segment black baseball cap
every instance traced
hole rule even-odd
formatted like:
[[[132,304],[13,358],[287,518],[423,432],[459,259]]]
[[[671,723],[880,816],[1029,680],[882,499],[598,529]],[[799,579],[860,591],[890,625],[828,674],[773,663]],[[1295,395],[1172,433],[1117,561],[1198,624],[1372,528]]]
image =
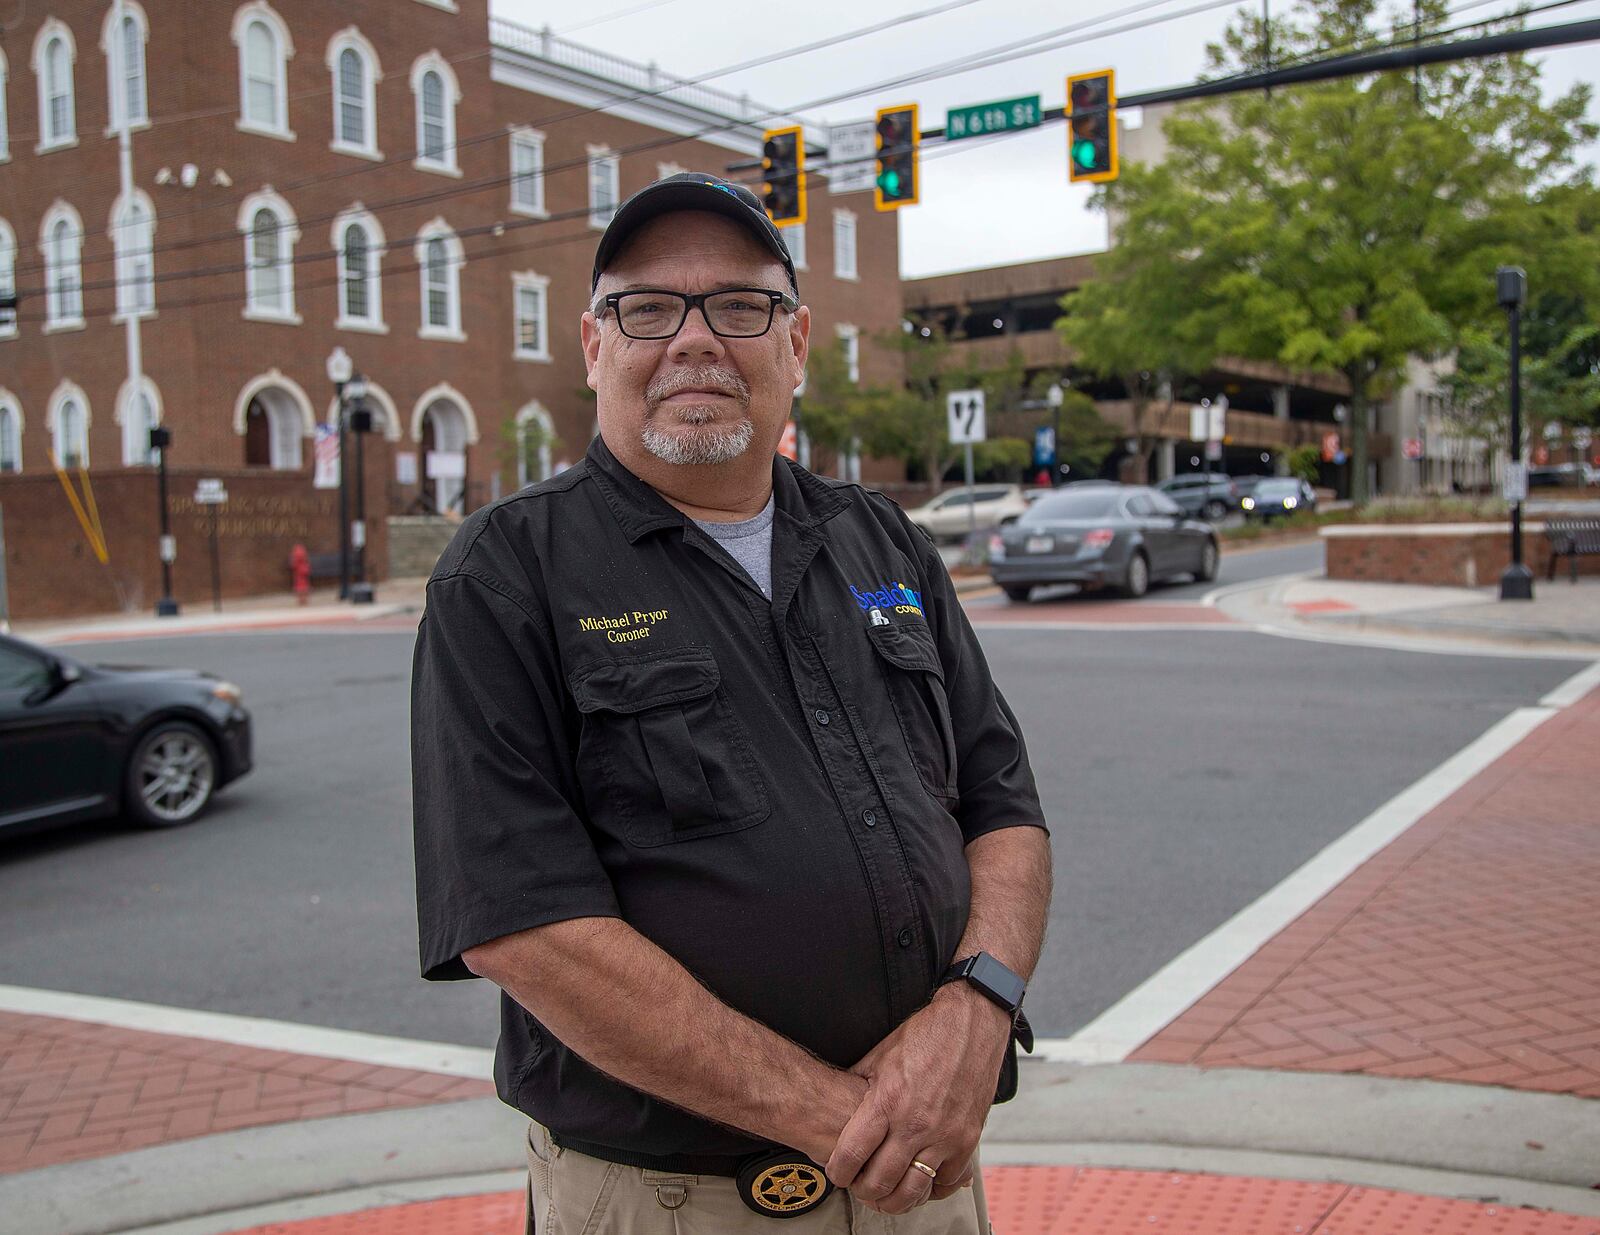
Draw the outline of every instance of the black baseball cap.
[[[792,289],[799,295],[793,260],[778,228],[774,225],[756,196],[747,187],[707,173],[687,172],[656,181],[636,193],[619,207],[603,234],[596,251],[591,288],[597,286],[600,275],[635,231],[653,218],[676,211],[705,211],[723,215],[745,226],[783,265]]]

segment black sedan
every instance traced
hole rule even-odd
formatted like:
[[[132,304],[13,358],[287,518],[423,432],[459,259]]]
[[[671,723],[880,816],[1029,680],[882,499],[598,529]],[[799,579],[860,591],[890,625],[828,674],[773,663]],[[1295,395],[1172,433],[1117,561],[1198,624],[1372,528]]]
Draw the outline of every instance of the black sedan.
[[[1069,487],[1038,501],[1013,524],[1003,529],[990,540],[990,575],[1012,601],[1027,601],[1034,586],[1073,583],[1089,587],[1113,586],[1129,597],[1143,596],[1152,582],[1183,574],[1204,582],[1216,578],[1219,556],[1218,542],[1210,525],[1187,517],[1177,504],[1158,491],[1142,486],[1098,486],[1081,488]]]
[[[1244,498],[1242,504],[1246,517],[1263,520],[1316,510],[1316,495],[1314,489],[1304,480],[1292,477],[1284,478],[1273,477],[1261,480],[1249,496]]]
[[[9,833],[121,814],[143,826],[166,827],[190,822],[206,808],[217,790],[251,770],[251,722],[236,685],[190,670],[122,668],[90,665],[15,638],[0,636],[0,832]]]

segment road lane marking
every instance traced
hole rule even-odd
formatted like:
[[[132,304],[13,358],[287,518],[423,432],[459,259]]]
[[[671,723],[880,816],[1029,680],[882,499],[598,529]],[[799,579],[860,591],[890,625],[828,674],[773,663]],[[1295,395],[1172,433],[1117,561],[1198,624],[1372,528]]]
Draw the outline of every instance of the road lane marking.
[[[1599,664],[1581,671],[1544,697],[1565,702],[1516,709],[1467,746],[1388,801],[1258,899],[1177,956],[1068,1039],[1046,1039],[1036,1043],[1035,1057],[1051,1062],[1119,1063],[1157,1034],[1370,859],[1558,712],[1600,684]]]
[[[476,1079],[492,1079],[493,1050],[401,1038],[223,1013],[200,1011],[112,998],[0,984],[0,1011],[104,1024],[137,1031],[204,1039],[235,1045]]]

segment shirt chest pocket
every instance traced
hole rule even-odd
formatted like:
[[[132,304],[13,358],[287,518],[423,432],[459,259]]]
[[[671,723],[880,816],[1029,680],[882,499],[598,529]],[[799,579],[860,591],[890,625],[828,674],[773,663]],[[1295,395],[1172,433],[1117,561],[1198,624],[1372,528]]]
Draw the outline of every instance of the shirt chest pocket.
[[[683,648],[652,654],[592,662],[573,671],[568,680],[582,719],[578,769],[600,826],[615,825],[630,844],[653,846],[736,831],[757,824],[768,816],[771,807],[747,736],[739,725],[721,686],[719,665],[709,648]]]
[[[929,793],[948,803],[957,800],[957,758],[950,710],[943,679],[943,670],[931,632],[920,623],[909,622],[867,627],[905,743],[922,784]]]

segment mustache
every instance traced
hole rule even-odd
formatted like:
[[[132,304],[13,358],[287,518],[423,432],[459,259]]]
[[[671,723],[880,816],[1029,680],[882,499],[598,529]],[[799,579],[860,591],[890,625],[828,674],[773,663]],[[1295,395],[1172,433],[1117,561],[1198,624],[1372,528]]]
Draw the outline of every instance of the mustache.
[[[691,368],[681,368],[654,378],[647,386],[645,392],[646,402],[652,410],[664,400],[683,391],[696,390],[711,390],[738,399],[742,405],[748,406],[751,395],[748,383],[734,370],[708,365]]]

